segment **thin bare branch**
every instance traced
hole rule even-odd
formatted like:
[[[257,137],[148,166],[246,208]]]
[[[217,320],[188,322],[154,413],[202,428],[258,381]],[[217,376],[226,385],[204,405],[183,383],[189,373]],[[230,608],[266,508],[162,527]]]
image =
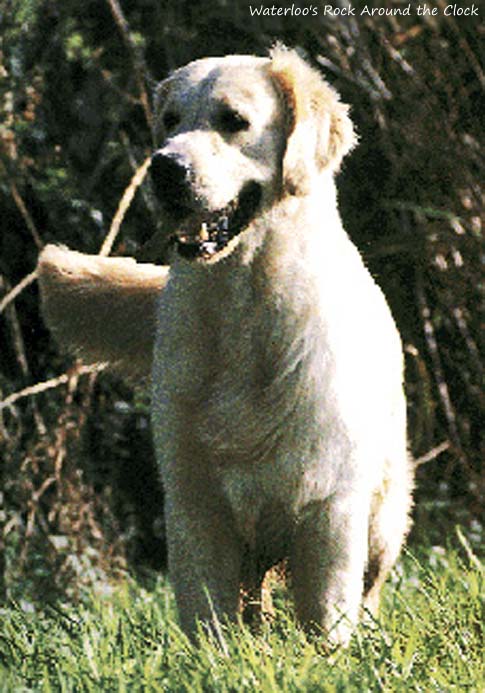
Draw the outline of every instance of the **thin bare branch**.
[[[15,304],[11,302],[6,311],[6,318],[10,327],[15,355],[21,372],[26,381],[30,376],[30,373],[24,339],[22,330]],[[46,434],[46,427],[42,416],[35,402],[32,402],[32,409],[36,426],[40,435]],[[0,276],[0,288],[11,289],[8,281]]]
[[[155,226],[156,226],[158,217],[157,216],[157,210],[153,193],[151,189],[147,186],[143,186],[140,190],[141,195],[148,210],[153,219]],[[139,165],[132,147],[128,134],[124,130],[120,130],[120,138],[128,157],[133,173],[136,173]]]
[[[24,343],[18,318],[14,305],[10,305],[7,315],[7,319],[10,325],[13,340],[14,344],[14,348],[20,370],[23,376],[27,377],[29,373],[28,363],[27,360]],[[0,276],[0,289],[10,290],[10,286],[6,279]]]
[[[433,372],[436,383],[439,396],[444,414],[447,421],[449,433],[454,445],[459,453],[461,458],[463,458],[463,449],[461,443],[457,425],[457,420],[449,392],[448,386],[445,379],[434,328],[431,318],[431,311],[428,304],[423,286],[422,278],[420,276],[417,281],[416,291],[418,304],[420,308],[425,339],[433,369]]]
[[[149,79],[149,74],[141,49],[136,44],[133,39],[129,24],[124,15],[118,0],[107,0],[110,9],[124,41],[132,55],[135,73],[140,99],[150,131],[153,132],[153,116],[146,87],[146,83]]]
[[[14,174],[11,169],[13,160],[17,158],[13,154],[8,157],[2,156],[0,163],[0,171],[8,181],[10,192],[15,204],[21,215],[38,249],[42,249],[44,244],[41,237],[20,193],[14,180]]]
[[[474,366],[481,379],[484,377],[484,366],[481,358],[480,351],[470,332],[465,316],[464,310],[460,307],[453,307],[452,312],[458,328],[466,344],[473,361]]]
[[[16,186],[14,182],[10,182],[10,187],[11,193],[15,203],[21,214],[27,226],[38,249],[42,249],[44,244],[32,218]]]
[[[76,366],[74,370],[60,375],[60,376],[29,386],[8,396],[2,401],[0,401],[0,411],[11,406],[16,402],[21,399],[39,394],[47,390],[56,388],[69,382],[72,377],[87,374],[97,373],[103,370],[107,364],[95,364],[93,365],[82,365]]]
[[[151,158],[147,157],[143,163],[138,169],[132,178],[124,193],[112,222],[110,229],[103,243],[99,253],[100,256],[109,256],[114,242],[116,238],[125,215],[131,203],[137,189],[144,179],[151,162]]]
[[[11,302],[28,286],[37,278],[37,270],[35,270],[22,279],[13,289],[12,289],[4,296],[0,302],[0,313],[1,315]]]
[[[416,468],[422,465],[434,460],[440,455],[451,447],[450,441],[444,441],[423,455],[413,461]]]
[[[461,50],[468,60],[474,71],[478,80],[483,88],[485,85],[485,74],[482,68],[479,60],[468,42],[464,36],[463,32],[460,30],[455,19],[451,16],[445,15],[449,26],[455,35],[459,44]],[[437,0],[442,11],[444,11],[446,3],[442,0]]]

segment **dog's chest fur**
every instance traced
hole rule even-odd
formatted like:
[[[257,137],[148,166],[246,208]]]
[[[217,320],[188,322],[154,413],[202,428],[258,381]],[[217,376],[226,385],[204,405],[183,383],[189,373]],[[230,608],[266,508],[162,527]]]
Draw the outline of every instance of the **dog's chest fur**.
[[[287,257],[280,253],[277,266],[266,258],[246,265],[231,257],[232,267],[208,271],[183,264],[176,268],[171,282],[165,291],[160,333],[155,353],[164,370],[155,363],[154,398],[158,412],[156,424],[161,430],[162,465],[185,464],[170,447],[173,439],[180,435],[188,436],[208,459],[242,534],[251,544],[257,532],[261,517],[273,518],[272,536],[285,533],[288,516],[293,516],[311,500],[328,496],[336,485],[340,471],[335,463],[325,466],[325,460],[349,459],[350,444],[334,406],[333,377],[334,361],[319,308],[319,288],[303,260],[293,251]]]
[[[299,216],[304,233],[264,233],[262,247],[245,254],[244,243],[223,262],[209,269],[182,262],[175,266],[160,309],[159,332],[155,348],[153,405],[155,437],[164,475],[196,459],[202,459],[227,502],[241,534],[250,544],[258,533],[261,517],[271,518],[273,536],[285,532],[288,517],[296,518],[310,502],[327,498],[339,488],[360,488],[363,498],[381,472],[387,436],[392,437],[395,425],[388,392],[400,392],[400,371],[392,366],[400,363],[400,343],[385,300],[365,268],[358,253],[337,222],[321,228],[321,221]],[[192,452],[185,460],[178,441],[190,439]]]

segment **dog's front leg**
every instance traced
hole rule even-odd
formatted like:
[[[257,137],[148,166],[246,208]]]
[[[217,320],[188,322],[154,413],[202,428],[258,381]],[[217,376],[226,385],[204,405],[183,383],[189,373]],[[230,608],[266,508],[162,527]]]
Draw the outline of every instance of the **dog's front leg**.
[[[358,618],[363,586],[363,577],[367,553],[367,509],[362,508],[362,499],[353,495],[336,494],[324,501],[314,501],[305,509],[297,529],[290,561],[297,615],[301,623],[311,631],[322,629],[331,644],[346,645]]]
[[[215,632],[220,621],[235,620],[238,611],[241,555],[240,543],[233,529],[230,515],[221,502],[206,484],[202,489],[193,484],[193,479],[184,484],[179,479],[176,487],[168,491],[166,501],[166,519],[168,542],[169,574],[174,590],[182,628],[192,638],[196,636],[198,620]]]

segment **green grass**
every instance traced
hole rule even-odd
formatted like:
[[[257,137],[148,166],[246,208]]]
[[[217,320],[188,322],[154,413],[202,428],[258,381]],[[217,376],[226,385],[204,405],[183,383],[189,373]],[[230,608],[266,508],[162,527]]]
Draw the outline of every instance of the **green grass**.
[[[424,553],[418,560],[408,553],[386,587],[379,621],[359,627],[348,650],[326,656],[316,642],[311,643],[296,626],[291,615],[291,604],[283,593],[276,598],[276,619],[256,636],[243,627],[223,628],[222,645],[204,639],[199,647],[191,646],[177,627],[172,593],[166,582],[160,579],[154,590],[148,591],[130,581],[116,587],[110,594],[91,596],[75,607],[57,605],[33,610],[14,604],[0,610],[0,691],[261,691],[357,691],[456,691],[485,692],[483,613],[483,569],[472,554],[461,558],[454,552],[437,548]]]

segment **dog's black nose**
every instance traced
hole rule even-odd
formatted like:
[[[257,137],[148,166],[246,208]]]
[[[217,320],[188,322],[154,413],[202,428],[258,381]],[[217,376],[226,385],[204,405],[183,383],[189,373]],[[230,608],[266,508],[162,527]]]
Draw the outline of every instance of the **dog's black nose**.
[[[172,156],[156,152],[152,157],[150,171],[156,195],[168,210],[174,212],[181,212],[183,209],[191,207],[193,203],[189,181],[188,172],[185,166]]]

